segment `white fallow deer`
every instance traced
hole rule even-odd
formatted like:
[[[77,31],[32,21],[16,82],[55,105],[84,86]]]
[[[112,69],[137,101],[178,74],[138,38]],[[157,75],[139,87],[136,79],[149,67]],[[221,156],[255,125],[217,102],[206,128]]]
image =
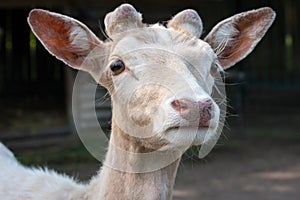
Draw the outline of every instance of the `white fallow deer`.
[[[261,39],[271,25],[275,17],[274,11],[270,8],[266,7],[241,13],[219,22],[204,39],[199,39],[202,33],[202,23],[200,18],[194,10],[184,10],[176,15],[164,26],[160,24],[149,25],[143,23],[141,15],[130,5],[124,4],[105,16],[105,28],[109,39],[104,42],[100,40],[82,23],[72,18],[45,10],[35,9],[31,11],[28,20],[32,30],[47,50],[72,68],[89,72],[96,82],[105,87],[111,95],[113,112],[110,142],[104,163],[98,175],[87,184],[78,183],[72,179],[49,170],[30,168],[21,165],[7,148],[0,144],[0,200],[101,200],[105,199],[114,200],[171,199],[173,187],[181,154],[192,145],[204,145],[216,139],[221,116],[221,108],[212,97],[212,93],[217,73],[232,66],[250,53]]]

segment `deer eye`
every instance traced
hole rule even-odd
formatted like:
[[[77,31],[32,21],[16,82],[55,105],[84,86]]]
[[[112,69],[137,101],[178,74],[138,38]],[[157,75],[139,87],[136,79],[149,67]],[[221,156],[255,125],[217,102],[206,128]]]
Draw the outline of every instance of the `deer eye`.
[[[117,60],[113,62],[110,66],[111,72],[112,70],[113,75],[117,75],[121,73],[125,70],[125,65],[123,61],[121,60]]]

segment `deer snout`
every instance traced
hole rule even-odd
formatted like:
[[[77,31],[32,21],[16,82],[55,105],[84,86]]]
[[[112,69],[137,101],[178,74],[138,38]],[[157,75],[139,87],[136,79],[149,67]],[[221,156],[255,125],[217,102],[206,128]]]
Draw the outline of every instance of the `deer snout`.
[[[200,101],[194,101],[187,99],[177,99],[170,103],[174,110],[176,110],[182,118],[187,120],[189,122],[189,126],[195,126],[199,128],[204,127],[208,127],[209,125],[210,120],[214,117],[214,105],[212,100],[208,99]]]

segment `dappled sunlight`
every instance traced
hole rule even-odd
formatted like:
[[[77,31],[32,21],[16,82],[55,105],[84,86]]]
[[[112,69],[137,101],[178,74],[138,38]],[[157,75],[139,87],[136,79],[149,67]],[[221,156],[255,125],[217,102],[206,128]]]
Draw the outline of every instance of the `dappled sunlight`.
[[[252,192],[265,192],[265,191],[274,193],[275,194],[294,193],[298,192],[300,184],[300,164],[299,162],[294,165],[285,169],[270,171],[259,172],[251,174],[249,176],[250,183],[246,184],[242,187],[242,190]],[[261,184],[257,184],[258,181]]]
[[[286,181],[291,180],[300,179],[300,171],[296,172],[290,171],[287,172],[279,171],[277,172],[266,172],[254,174],[253,176],[261,179],[272,180],[272,181],[281,180],[281,181],[284,180]]]
[[[188,199],[195,198],[197,197],[197,193],[196,189],[186,189],[182,190],[174,190],[173,194],[174,198],[179,199]]]

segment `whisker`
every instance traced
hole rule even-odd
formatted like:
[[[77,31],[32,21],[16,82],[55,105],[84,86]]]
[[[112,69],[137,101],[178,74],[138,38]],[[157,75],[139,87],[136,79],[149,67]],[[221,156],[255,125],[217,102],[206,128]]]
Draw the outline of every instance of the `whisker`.
[[[99,19],[98,24],[98,26],[100,31],[105,38],[110,41],[112,41],[112,39],[107,35],[106,31],[102,28],[103,26],[101,25],[103,25]]]

